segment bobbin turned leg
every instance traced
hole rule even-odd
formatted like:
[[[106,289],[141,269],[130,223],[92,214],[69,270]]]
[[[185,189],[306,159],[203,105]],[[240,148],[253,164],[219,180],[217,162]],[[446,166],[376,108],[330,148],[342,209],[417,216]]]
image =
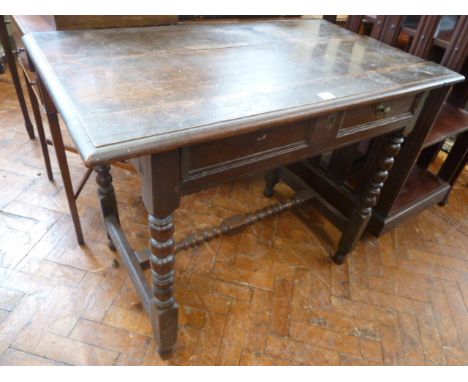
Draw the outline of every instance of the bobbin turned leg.
[[[269,198],[273,196],[274,191],[274,187],[279,181],[279,174],[278,169],[274,169],[269,171],[265,173],[264,178],[265,181],[264,196]]]
[[[150,240],[150,260],[152,280],[153,304],[154,308],[153,315],[157,317],[152,317],[153,331],[159,346],[159,353],[162,358],[167,358],[172,354],[174,345],[177,339],[178,323],[178,307],[174,295],[174,283],[175,279],[174,268],[175,260],[173,235],[174,229],[172,214],[161,219],[151,214],[148,219],[149,220]]]
[[[180,171],[179,166],[179,153],[175,151],[145,157],[140,160],[143,176],[143,201],[148,212],[150,239],[149,244],[150,254],[151,282],[152,292],[150,313],[154,336],[159,346],[158,350],[162,358],[167,358],[172,354],[177,339],[178,325],[178,306],[174,294],[175,274],[174,270],[175,260],[173,232],[174,228],[172,214],[179,204],[180,197],[177,191]]]
[[[110,172],[111,166],[107,164],[97,166],[95,169],[96,175],[96,182],[98,185],[97,191],[101,206],[103,217],[105,218],[110,215],[113,215],[119,223],[119,218],[117,205],[115,193],[114,188],[112,184],[112,176]],[[115,252],[115,247],[108,234],[109,242],[109,248]]]
[[[390,170],[393,165],[395,157],[399,152],[404,139],[400,131],[391,137],[385,146],[383,154],[379,161],[376,169],[371,176],[368,184],[361,196],[360,201],[360,206],[353,210],[350,217],[346,228],[343,233],[338,246],[338,249],[332,259],[336,264],[342,264],[347,254],[353,250],[364,231],[371,216],[372,208],[376,203],[379,195]]]

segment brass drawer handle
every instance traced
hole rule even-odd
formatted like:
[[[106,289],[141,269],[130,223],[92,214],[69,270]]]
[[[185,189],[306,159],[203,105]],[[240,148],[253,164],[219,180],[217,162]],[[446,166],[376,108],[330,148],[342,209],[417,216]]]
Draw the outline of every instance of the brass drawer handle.
[[[377,105],[376,109],[376,113],[379,118],[383,118],[387,117],[390,114],[391,110],[391,106],[387,105],[383,104],[385,103],[381,103]]]

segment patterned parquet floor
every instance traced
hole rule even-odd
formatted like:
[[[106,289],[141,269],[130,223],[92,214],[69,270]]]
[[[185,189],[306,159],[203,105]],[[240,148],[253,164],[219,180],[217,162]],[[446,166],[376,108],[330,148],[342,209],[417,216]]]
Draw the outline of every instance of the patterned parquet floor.
[[[176,262],[177,284],[176,296],[180,305],[180,329],[176,355],[169,361],[163,361],[157,356],[149,322],[123,268],[112,268],[113,254],[107,247],[94,181],[88,182],[78,202],[87,245],[81,248],[77,245],[53,151],[55,183],[49,182],[46,177],[38,141],[28,140],[10,78],[3,74],[0,78],[0,365],[403,365],[441,365],[468,364],[468,171],[464,172],[453,193],[448,206],[431,208],[379,239],[366,236],[344,266],[333,265],[329,259],[339,236],[339,232],[310,207],[287,213],[249,228],[241,234],[216,240],[197,249],[178,253]],[[263,197],[261,176],[213,188],[184,198],[175,218],[177,238],[196,227],[209,226],[232,214],[265,206],[272,202]],[[120,169],[113,169],[122,223],[136,249],[147,246],[146,214],[139,196],[140,186],[137,176]],[[84,169],[75,154],[69,156],[74,179],[79,179]],[[282,198],[293,192],[281,183],[277,188],[275,198]]]

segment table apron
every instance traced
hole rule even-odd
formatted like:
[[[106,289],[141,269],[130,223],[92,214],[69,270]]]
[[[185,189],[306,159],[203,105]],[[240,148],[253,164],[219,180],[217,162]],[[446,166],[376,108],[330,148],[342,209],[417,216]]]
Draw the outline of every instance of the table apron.
[[[326,130],[318,131],[317,126],[323,126],[323,120],[328,120],[328,117],[318,119],[315,124],[309,123],[303,139],[297,139],[300,134],[296,132],[287,133],[286,139],[293,137],[296,141],[275,144],[270,146],[263,144],[255,145],[255,135],[267,139],[270,133],[274,135],[277,131],[268,130],[264,133],[246,134],[235,139],[221,140],[184,148],[180,150],[180,181],[179,190],[180,194],[187,194],[195,192],[207,187],[231,180],[235,177],[251,175],[286,165],[352,144],[367,139],[374,138],[406,127],[413,121],[413,116],[410,112],[403,115],[385,119],[378,123],[374,122],[347,129],[344,135],[337,129],[332,132],[333,136],[325,134]],[[304,126],[299,124],[296,129],[302,132]],[[343,118],[339,114],[338,119]],[[247,152],[246,156],[241,154]]]

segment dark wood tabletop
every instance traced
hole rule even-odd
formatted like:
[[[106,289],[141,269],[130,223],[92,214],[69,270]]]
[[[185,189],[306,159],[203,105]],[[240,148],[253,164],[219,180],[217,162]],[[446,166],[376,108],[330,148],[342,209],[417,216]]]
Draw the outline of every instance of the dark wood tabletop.
[[[332,110],[346,108],[382,97],[399,96],[464,80],[462,76],[441,66],[407,54],[370,38],[356,35],[323,20],[289,20],[285,21],[268,21],[234,24],[184,25],[118,29],[40,32],[27,34],[23,38],[27,51],[65,123],[85,163],[90,166],[167,150],[256,130],[277,123],[302,119]]]

